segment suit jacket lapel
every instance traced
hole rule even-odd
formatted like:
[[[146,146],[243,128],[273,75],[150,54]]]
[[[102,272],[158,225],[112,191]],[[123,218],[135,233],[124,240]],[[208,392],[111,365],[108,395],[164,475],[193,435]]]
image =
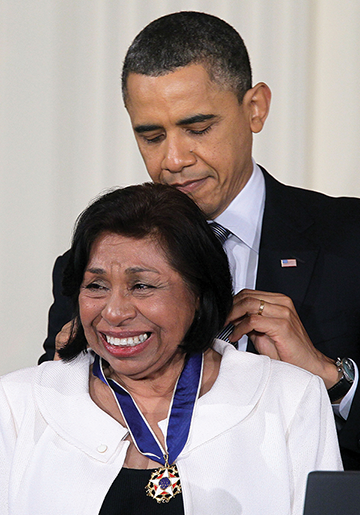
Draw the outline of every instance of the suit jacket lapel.
[[[319,251],[319,244],[311,238],[314,221],[307,211],[306,206],[299,202],[295,189],[283,185],[270,176],[264,169],[266,193],[265,206],[260,247],[256,289],[273,292],[283,293],[291,297],[299,314],[312,276]],[[281,259],[296,259],[297,267],[281,267]]]

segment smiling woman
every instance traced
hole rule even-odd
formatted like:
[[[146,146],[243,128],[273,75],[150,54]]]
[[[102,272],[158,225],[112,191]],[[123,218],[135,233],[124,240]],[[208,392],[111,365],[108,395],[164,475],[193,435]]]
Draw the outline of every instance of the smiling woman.
[[[176,320],[180,310],[189,305],[192,312],[191,321],[178,343],[185,352],[201,351],[211,345],[213,337],[222,326],[232,304],[232,282],[226,257],[220,244],[209,227],[201,212],[190,199],[173,188],[149,183],[142,186],[133,186],[111,192],[92,204],[79,218],[75,232],[68,266],[64,274],[64,293],[73,299],[76,318],[79,323],[79,307],[87,305],[107,305],[108,316],[121,316],[120,312],[113,311],[115,305],[129,308],[134,303],[141,307],[147,304],[153,314],[161,301],[167,308],[167,316]],[[71,359],[88,346],[82,324],[76,323],[73,328],[78,328],[71,341],[60,353],[62,359]],[[195,303],[197,315],[194,321]]]
[[[175,378],[180,374],[183,364],[183,353],[180,347],[184,336],[194,320],[198,300],[179,274],[171,268],[164,254],[156,243],[150,237],[139,240],[114,234],[104,234],[97,239],[93,246],[79,296],[80,317],[87,342],[94,351],[109,363],[114,378],[127,383],[129,378],[134,379],[164,374],[164,368],[171,367]]]
[[[68,343],[59,352],[61,360],[12,373],[0,380],[0,511],[2,515],[43,513],[56,515],[85,513],[89,515],[160,514],[230,515],[262,513],[269,515],[301,515],[308,471],[341,468],[333,417],[326,391],[320,378],[285,363],[238,351],[230,344],[213,338],[223,326],[232,304],[231,279],[226,255],[198,207],[188,196],[172,187],[158,184],[143,184],[113,191],[99,198],[86,209],[77,222],[64,279],[64,289],[74,305],[74,319]]]

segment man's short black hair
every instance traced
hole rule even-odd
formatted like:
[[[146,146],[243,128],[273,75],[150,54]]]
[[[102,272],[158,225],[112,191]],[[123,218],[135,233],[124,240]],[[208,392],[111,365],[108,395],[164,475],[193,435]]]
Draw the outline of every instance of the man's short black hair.
[[[74,321],[72,334],[67,345],[58,352],[63,360],[71,360],[87,348],[87,343],[79,316],[78,296],[93,244],[101,235],[110,233],[117,234],[139,240],[150,237],[159,244],[171,267],[178,272],[192,293],[199,298],[199,306],[193,321],[182,342],[181,347],[186,354],[202,351],[210,347],[215,336],[223,326],[232,305],[232,281],[225,252],[206,221],[200,209],[188,196],[172,187],[160,184],[146,183],[112,191],[95,200],[79,217],[74,233],[68,264],[64,272],[63,286],[64,294],[72,298],[74,306]]]
[[[202,64],[207,71],[211,80],[223,87],[234,92],[241,103],[245,92],[252,87],[252,73],[248,53],[242,38],[234,28],[224,21],[215,16],[200,12],[190,11],[183,11],[164,16],[150,23],[136,36],[125,57],[122,74],[122,91],[125,104],[127,97],[127,81],[130,73],[136,73],[151,76],[160,76],[174,71],[179,68],[192,64]]]

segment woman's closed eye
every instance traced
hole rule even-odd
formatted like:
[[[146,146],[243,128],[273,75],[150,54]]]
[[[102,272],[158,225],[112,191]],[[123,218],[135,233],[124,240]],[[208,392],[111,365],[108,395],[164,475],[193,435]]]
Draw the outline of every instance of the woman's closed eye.
[[[139,283],[134,284],[132,287],[133,290],[138,291],[148,291],[156,288],[156,286],[152,285],[153,284],[139,282]]]
[[[91,283],[84,285],[83,288],[89,291],[99,292],[101,291],[105,291],[108,289],[105,285],[98,282],[91,282]]]

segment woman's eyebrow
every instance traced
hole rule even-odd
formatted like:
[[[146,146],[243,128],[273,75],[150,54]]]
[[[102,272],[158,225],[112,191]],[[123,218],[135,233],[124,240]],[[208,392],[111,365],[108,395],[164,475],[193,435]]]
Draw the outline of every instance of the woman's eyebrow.
[[[141,267],[130,267],[124,271],[126,272],[124,273],[129,274],[145,272],[149,272],[159,274],[161,273],[158,270],[149,268]],[[102,275],[106,274],[106,270],[96,267],[86,268],[86,272],[97,275]]]
[[[125,273],[130,275],[131,274],[145,272],[149,272],[159,274],[161,273],[158,270],[149,268],[139,267],[128,267],[130,268],[126,269]]]
[[[98,275],[101,275],[106,273],[104,269],[100,268],[95,268],[96,267],[92,268],[87,268],[86,271],[87,272]]]

